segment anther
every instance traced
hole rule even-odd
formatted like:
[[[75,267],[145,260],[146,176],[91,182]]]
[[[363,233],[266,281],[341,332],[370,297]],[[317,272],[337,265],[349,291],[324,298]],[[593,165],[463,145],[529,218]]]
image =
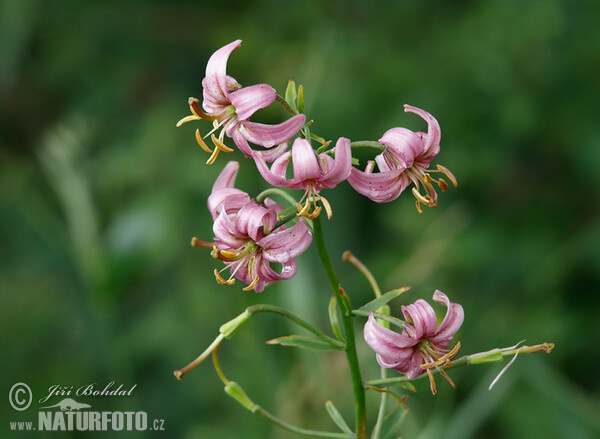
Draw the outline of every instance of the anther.
[[[439,165],[438,163],[437,168],[438,170],[449,178],[449,179],[453,184],[456,188],[457,185],[457,181],[456,178],[453,174],[452,172],[442,165]]]
[[[437,182],[438,185],[442,191],[443,192],[445,192],[448,188],[448,184],[441,178],[439,178]]]
[[[198,128],[195,133],[195,137],[199,145],[205,152],[209,153],[213,153],[213,152],[206,144],[202,138],[200,134],[199,129]]]
[[[250,291],[254,289],[259,280],[259,276],[257,275],[256,275],[253,280],[252,283],[242,289],[244,291]]]
[[[330,203],[324,197],[320,197],[320,200],[324,207],[327,214],[328,219],[331,219],[332,215],[332,211]]]
[[[214,272],[217,283],[218,283],[222,285],[232,285],[235,283],[235,279],[231,278],[227,280],[226,280],[223,278],[221,276],[218,270],[214,268]]]

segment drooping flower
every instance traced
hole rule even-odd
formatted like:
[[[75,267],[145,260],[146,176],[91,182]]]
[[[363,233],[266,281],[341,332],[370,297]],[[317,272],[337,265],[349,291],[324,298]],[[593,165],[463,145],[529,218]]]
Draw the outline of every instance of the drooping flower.
[[[267,285],[279,280],[292,278],[297,273],[297,263],[295,258],[305,251],[313,240],[310,231],[305,221],[301,218],[289,229],[285,224],[275,228],[278,214],[284,208],[268,198],[261,205],[251,198],[244,192],[233,187],[239,166],[237,162],[229,162],[217,179],[208,201],[209,210],[214,220],[213,229],[215,243],[210,243],[193,238],[192,245],[203,247],[213,247],[212,256],[223,261],[225,265],[224,269],[214,271],[218,283],[231,285],[237,279],[248,284],[244,291],[253,290],[261,293]],[[220,273],[228,268],[230,272],[229,279],[224,279]],[[280,269],[276,270],[271,264],[280,264]]]
[[[405,111],[417,114],[428,123],[428,133],[414,132],[404,128],[393,128],[387,131],[378,142],[386,147],[384,151],[375,157],[375,161],[369,161],[364,171],[353,168],[347,180],[356,191],[378,203],[388,202],[397,198],[411,183],[415,185],[412,190],[416,200],[417,209],[421,213],[420,203],[430,207],[437,207],[437,194],[432,184],[434,181],[443,192],[449,186],[443,178],[434,179],[430,174],[439,172],[445,175],[456,187],[457,183],[453,174],[442,165],[438,165],[436,170],[428,169],[433,158],[439,153],[441,132],[438,122],[432,115],[425,111],[405,104]],[[420,183],[425,188],[426,194],[422,195],[420,191]],[[376,163],[379,170],[378,174],[373,172]]]
[[[307,140],[300,138],[296,139],[292,147],[292,151],[284,153],[274,161],[270,170],[261,154],[257,154],[254,159],[261,174],[266,181],[274,186],[295,189],[304,189],[305,192],[297,206],[298,210],[298,215],[313,219],[319,215],[321,207],[316,205],[317,201],[321,201],[330,219],[332,212],[329,202],[319,192],[324,188],[331,189],[349,177],[352,165],[352,158],[349,139],[341,137],[337,142],[333,150],[334,159],[327,153],[318,154]],[[293,165],[293,178],[287,178],[286,174],[290,159]],[[313,212],[309,213],[311,205],[314,207]],[[302,205],[304,198],[306,202]]]
[[[201,147],[212,155],[206,163],[212,164],[220,151],[232,152],[223,142],[225,135],[233,139],[237,147],[249,157],[254,156],[254,150],[250,147],[249,142],[271,149],[263,151],[264,159],[271,162],[280,155],[287,147],[286,142],[304,126],[305,118],[304,114],[299,114],[278,125],[271,125],[256,123],[248,120],[258,109],[265,108],[276,100],[276,92],[271,86],[264,84],[243,87],[233,78],[226,74],[227,61],[232,51],[241,46],[241,40],[237,40],[217,50],[207,62],[206,77],[202,80],[203,92],[203,101],[202,105],[205,111],[201,111],[198,98],[189,98],[189,103],[192,114],[180,120],[177,126],[190,121],[203,119],[213,121],[213,129],[205,137],[210,135],[215,147],[213,151],[206,145],[200,132],[196,129],[196,139]],[[220,129],[218,137],[213,134]]]
[[[425,300],[420,299],[408,306],[402,306],[402,312],[407,322],[401,334],[380,325],[371,313],[364,328],[364,336],[367,343],[377,353],[376,357],[380,366],[386,368],[392,368],[412,379],[427,371],[429,375],[433,393],[435,393],[435,383],[430,369],[436,368],[453,384],[443,370],[443,366],[457,354],[460,347],[460,342],[450,351],[449,347],[454,336],[464,321],[464,311],[460,304],[450,302],[449,298],[437,289],[433,296],[433,300],[440,302],[447,307],[447,312],[439,327],[435,311]]]

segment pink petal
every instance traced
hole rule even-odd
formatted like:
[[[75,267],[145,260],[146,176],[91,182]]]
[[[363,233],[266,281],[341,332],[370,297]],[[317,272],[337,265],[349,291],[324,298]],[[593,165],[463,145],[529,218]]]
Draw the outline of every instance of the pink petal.
[[[392,128],[386,132],[378,142],[388,147],[388,153],[394,157],[402,166],[395,166],[395,168],[410,168],[413,164],[416,157],[418,157],[424,153],[424,146],[420,136],[405,128]],[[380,169],[383,169],[378,161],[378,165],[380,165]]]
[[[290,228],[281,230],[280,228],[261,239],[256,243],[263,248],[263,252],[265,259],[271,262],[284,263],[302,254],[310,245],[312,240],[312,236],[308,227],[303,219],[299,219],[297,223]]]
[[[276,91],[270,86],[266,84],[259,84],[242,88],[230,94],[229,95],[229,100],[235,107],[236,114],[239,121],[244,121],[251,117],[257,110],[269,106],[276,98]]]
[[[430,149],[437,150],[435,153],[439,152],[439,144],[441,137],[441,130],[438,121],[429,113],[419,108],[408,105],[404,105],[405,112],[410,112],[418,115],[424,119],[428,125],[428,131],[424,147],[424,151],[429,151]]]
[[[310,143],[306,140],[298,137],[294,142],[292,148],[292,158],[294,177],[295,182],[303,182],[307,180],[315,180],[321,177],[321,173],[322,173],[318,158]]]
[[[288,181],[285,177],[285,169],[289,163],[291,156],[291,152],[281,156],[275,161],[270,170],[263,157],[263,152],[257,152],[254,157],[254,160],[258,170],[262,177],[270,184],[277,187],[290,187]]]
[[[434,343],[438,343],[442,341],[450,341],[462,325],[464,318],[464,312],[463,307],[459,304],[450,302],[449,298],[445,294],[438,290],[436,290],[433,296],[434,300],[444,304],[448,308],[447,312],[434,337],[430,337],[430,340]]]
[[[211,193],[213,193],[219,190],[226,188],[230,188],[234,187],[235,180],[239,169],[239,163],[235,161],[229,161],[223,169],[215,181]]]
[[[250,202],[250,198],[248,194],[236,188],[225,188],[212,193],[208,198],[207,203],[209,211],[213,219],[213,221],[224,207],[228,214],[241,208]]]
[[[237,248],[245,244],[248,240],[247,238],[241,235],[224,210],[223,209],[213,224],[213,231],[216,243],[218,244],[219,248],[225,247],[230,248]]]
[[[359,193],[378,203],[388,202],[397,198],[400,194],[410,183],[410,179],[406,178],[402,175],[403,170],[394,170],[386,172],[376,173],[370,173],[361,171],[353,167],[347,181]]]
[[[232,134],[234,142],[238,148],[245,154],[246,158],[254,157],[255,153],[249,145],[245,137],[241,134],[239,129],[235,129]]]
[[[299,114],[278,125],[270,125],[257,123],[246,121],[242,122],[240,130],[242,134],[249,142],[266,147],[271,147],[286,142],[300,130],[305,123],[305,114]]]
[[[352,157],[350,144],[350,140],[346,138],[340,137],[336,143],[335,150],[335,159],[332,166],[328,164],[328,168],[325,173],[324,177],[320,179],[321,184],[325,187],[330,189],[349,177],[352,167]],[[322,156],[329,157],[328,155],[322,153]]]
[[[237,230],[243,235],[249,236],[253,241],[258,243],[264,237],[264,226],[266,225],[268,229],[273,227],[277,219],[276,211],[267,209],[264,207],[252,202],[247,204],[237,213],[235,223]]]
[[[217,50],[210,58],[207,64],[206,69],[205,81],[203,81],[204,90],[217,102],[224,103],[228,102],[227,98],[228,92],[226,69],[228,59],[233,50],[237,49],[241,44],[241,40],[237,40]]]
[[[412,325],[414,329],[414,333],[411,334],[411,336],[420,340],[429,336],[433,336],[435,334],[437,327],[437,318],[435,312],[429,303],[422,299],[420,299],[410,305],[401,307],[403,315],[407,321],[412,321]],[[407,326],[407,331],[410,326]]]

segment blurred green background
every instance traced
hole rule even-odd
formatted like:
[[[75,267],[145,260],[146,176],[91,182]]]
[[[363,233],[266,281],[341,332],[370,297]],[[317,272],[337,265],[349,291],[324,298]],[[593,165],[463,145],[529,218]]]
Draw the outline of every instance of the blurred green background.
[[[597,0],[375,1],[108,1],[104,2],[5,0],[0,3],[0,142],[1,286],[0,305],[1,391],[4,396],[15,382],[27,382],[39,399],[51,385],[76,386],[114,381],[137,388],[129,398],[79,398],[99,410],[145,410],[150,418],[165,419],[165,432],[121,434],[140,437],[219,438],[296,438],[250,414],[226,395],[210,364],[203,364],[178,383],[171,373],[193,359],[212,341],[220,325],[256,302],[284,305],[325,330],[330,292],[313,247],[299,259],[299,275],[257,294],[215,284],[212,270],[219,265],[206,251],[189,247],[190,237],[213,238],[206,200],[214,180],[228,159],[244,160],[239,153],[220,157],[211,168],[192,137],[196,127],[208,132],[208,122],[175,127],[175,121],[188,114],[187,97],[200,95],[206,62],[214,50],[240,37],[244,45],[231,56],[227,72],[244,85],[268,82],[282,94],[289,78],[306,87],[306,114],[315,120],[314,131],[327,138],[377,139],[391,126],[426,129],[420,118],[402,112],[405,102],[435,114],[442,127],[442,150],[436,161],[456,174],[460,186],[440,196],[440,207],[417,214],[410,192],[387,205],[375,205],[345,184],[325,194],[334,207],[334,218],[325,225],[326,238],[340,275],[355,306],[371,299],[369,285],[354,269],[341,263],[341,253],[349,248],[376,274],[384,290],[410,284],[412,291],[392,305],[399,316],[401,304],[431,296],[436,287],[464,306],[467,318],[458,336],[466,354],[517,343],[556,342],[554,353],[521,356],[491,393],[487,387],[502,365],[475,366],[451,371],[457,390],[438,379],[439,394],[431,396],[425,379],[409,397],[410,412],[400,433],[407,438],[591,438],[600,435],[598,293],[600,282],[600,132],[598,120],[600,93],[600,4]],[[316,354],[265,345],[265,340],[297,331],[276,317],[258,315],[221,348],[222,365],[229,378],[240,382],[255,402],[298,426],[335,430],[323,407],[330,398],[351,422],[352,408],[345,357],[340,353]],[[237,186],[254,195],[265,188],[252,162],[243,160]],[[35,419],[37,400],[27,412],[15,412],[4,398],[0,436],[11,437],[7,421]],[[359,353],[366,378],[378,377],[373,353],[359,340]],[[275,105],[257,115],[262,122],[280,123],[287,115]],[[373,423],[378,396],[369,392],[369,420]],[[14,437],[44,437],[41,433],[22,434]],[[53,437],[86,437],[78,432]]]

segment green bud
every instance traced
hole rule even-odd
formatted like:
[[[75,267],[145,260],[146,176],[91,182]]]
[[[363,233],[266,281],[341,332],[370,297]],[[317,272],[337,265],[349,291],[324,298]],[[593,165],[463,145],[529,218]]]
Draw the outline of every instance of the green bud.
[[[224,389],[226,393],[237,401],[248,410],[253,411],[255,404],[252,402],[243,389],[239,384],[233,381],[229,381]]]
[[[496,348],[489,351],[475,354],[468,356],[468,364],[482,364],[498,362],[502,361],[503,357],[501,349]]]
[[[231,338],[238,329],[250,318],[251,315],[247,310],[235,318],[229,321],[222,325],[219,329],[220,333],[224,335],[225,338]]]

